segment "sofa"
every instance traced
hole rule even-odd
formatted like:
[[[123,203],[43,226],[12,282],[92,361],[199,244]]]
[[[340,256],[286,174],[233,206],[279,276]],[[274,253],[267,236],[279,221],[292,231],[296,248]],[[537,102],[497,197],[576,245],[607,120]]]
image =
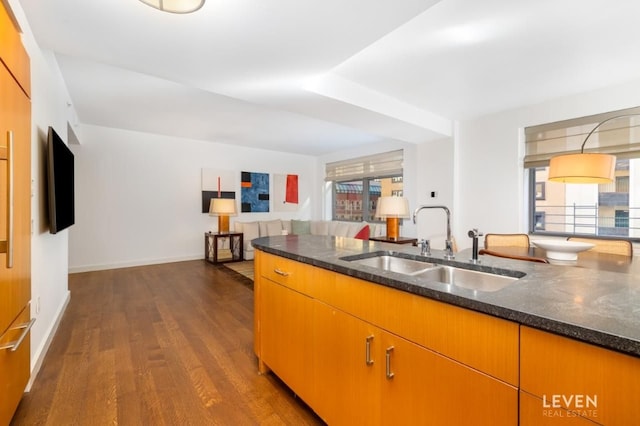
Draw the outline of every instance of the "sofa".
[[[252,260],[254,257],[254,249],[251,243],[253,239],[266,236],[285,235],[289,234],[300,235],[304,234],[319,235],[325,235],[356,238],[367,240],[371,237],[378,237],[386,234],[386,225],[382,223],[313,220],[288,220],[275,219],[271,220],[248,222],[234,222],[234,231],[243,233],[244,255],[244,260]]]

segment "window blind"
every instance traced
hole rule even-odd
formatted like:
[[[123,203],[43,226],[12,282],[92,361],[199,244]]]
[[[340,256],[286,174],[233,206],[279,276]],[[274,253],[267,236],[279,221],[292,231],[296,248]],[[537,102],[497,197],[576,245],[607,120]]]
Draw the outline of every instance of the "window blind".
[[[354,180],[368,178],[375,178],[396,175],[401,175],[403,171],[403,150],[398,150],[336,162],[326,163],[326,181],[339,181]]]
[[[633,116],[613,119],[599,127],[589,138],[585,145],[584,152],[592,152],[612,154],[619,158],[640,158],[640,107],[616,111],[525,128],[525,152],[524,167],[527,168],[548,166],[550,159],[554,156],[565,153],[579,153],[582,145],[590,131],[603,121],[620,115],[637,114]]]

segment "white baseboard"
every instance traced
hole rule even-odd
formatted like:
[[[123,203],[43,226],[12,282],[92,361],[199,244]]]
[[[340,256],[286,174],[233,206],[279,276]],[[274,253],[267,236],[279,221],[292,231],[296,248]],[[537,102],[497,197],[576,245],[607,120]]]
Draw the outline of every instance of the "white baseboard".
[[[71,295],[67,289],[67,296],[59,308],[54,320],[51,324],[45,335],[48,336],[42,342],[42,343],[34,355],[35,362],[32,365],[30,378],[25,389],[25,392],[29,392],[33,383],[37,376],[53,339],[57,331],[59,325],[69,303]]]
[[[194,255],[156,259],[142,259],[131,261],[91,265],[73,266],[69,266],[69,274],[75,273],[88,272],[113,269],[160,264],[194,260],[205,259],[202,253]]]

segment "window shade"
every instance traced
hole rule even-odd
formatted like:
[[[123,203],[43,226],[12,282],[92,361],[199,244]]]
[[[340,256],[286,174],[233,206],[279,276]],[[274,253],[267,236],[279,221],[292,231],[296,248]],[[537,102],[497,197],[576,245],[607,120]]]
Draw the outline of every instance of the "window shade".
[[[579,153],[582,145],[590,131],[603,121],[616,116],[628,114],[637,114],[636,116],[616,118],[600,126],[589,138],[583,152],[592,152],[612,154],[619,158],[640,158],[640,107],[627,109],[525,128],[525,153],[524,168],[548,166],[551,157],[565,153]]]
[[[403,171],[403,150],[397,150],[358,158],[329,163],[326,164],[326,181],[339,181],[354,180],[366,178],[375,178],[396,175],[401,175]]]

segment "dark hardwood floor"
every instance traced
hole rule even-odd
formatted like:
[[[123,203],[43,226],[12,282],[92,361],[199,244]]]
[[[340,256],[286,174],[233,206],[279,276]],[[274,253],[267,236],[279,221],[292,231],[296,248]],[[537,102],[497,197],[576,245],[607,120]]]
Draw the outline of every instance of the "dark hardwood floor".
[[[71,300],[40,371],[29,394],[24,395],[11,425],[248,425],[259,424],[311,425],[322,424],[321,420],[272,374],[259,375],[252,347],[253,295],[249,280],[222,266],[213,266],[203,260],[75,274],[69,276]]]

